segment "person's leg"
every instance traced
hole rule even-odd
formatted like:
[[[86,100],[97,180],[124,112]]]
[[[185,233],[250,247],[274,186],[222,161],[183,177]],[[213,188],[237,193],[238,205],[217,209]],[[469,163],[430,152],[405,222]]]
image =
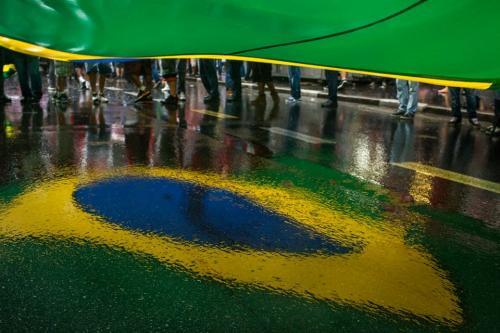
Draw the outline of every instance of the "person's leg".
[[[40,100],[43,95],[42,86],[42,84],[40,69],[39,59],[38,57],[28,56],[28,69],[31,87],[31,89],[34,99]]]
[[[323,107],[333,107],[333,108],[337,107],[337,101],[338,79],[338,75],[339,73],[337,71],[325,70],[325,77],[327,82],[328,88],[328,100],[320,105]]]
[[[398,110],[393,114],[395,115],[402,115],[406,112],[408,104],[409,94],[408,80],[397,79],[396,82],[397,94],[397,98],[399,102]]]
[[[32,98],[32,94],[31,89],[29,83],[29,77],[28,72],[27,59],[25,55],[20,53],[14,53],[14,63],[18,76],[19,83],[21,91],[23,97],[26,101]]]
[[[55,62],[54,60],[50,60],[49,62],[48,77],[48,89],[52,90],[55,88],[57,88],[56,76],[55,71]]]
[[[230,62],[230,73],[232,84],[233,99],[240,99],[242,91],[241,74],[242,61],[237,61],[235,60]]]
[[[233,88],[234,84],[231,71],[232,63],[233,62],[229,60],[225,62],[225,79],[227,95],[230,96],[231,96],[233,92]]]
[[[476,91],[473,89],[464,89],[466,98],[467,106],[467,111],[469,119],[472,119],[477,118],[477,112],[476,114],[477,106]]]
[[[186,70],[187,60],[185,59],[180,59],[178,62],[177,66],[178,80],[177,91],[180,96],[181,93],[184,94],[186,93]]]
[[[200,59],[200,76],[201,74],[203,84],[209,95],[209,99],[217,99],[219,96],[218,85],[218,81],[217,74],[215,66],[215,61],[211,59]]]
[[[124,73],[126,77],[131,83],[135,85],[138,90],[141,91],[146,89],[146,87],[142,85],[142,83],[140,79],[140,67],[141,69],[140,61],[129,61],[124,64]]]
[[[408,81],[408,95],[409,95],[407,108],[406,113],[406,115],[411,115],[409,116],[415,115],[416,112],[418,107],[418,93],[419,83],[414,81]]]
[[[289,76],[291,91],[291,95],[295,100],[299,100],[301,97],[300,77],[301,75],[300,68],[295,66],[289,66]]]
[[[4,48],[0,47],[0,69],[2,69],[2,71],[0,74],[0,104],[6,103],[12,101],[5,95],[4,88],[4,82],[3,71],[3,67],[5,63],[5,52],[6,52]]]
[[[449,87],[448,91],[451,98],[451,113],[453,118],[452,118],[450,122],[454,123],[456,122],[460,122],[462,118],[461,109],[461,103],[460,98],[461,88],[451,87]]]

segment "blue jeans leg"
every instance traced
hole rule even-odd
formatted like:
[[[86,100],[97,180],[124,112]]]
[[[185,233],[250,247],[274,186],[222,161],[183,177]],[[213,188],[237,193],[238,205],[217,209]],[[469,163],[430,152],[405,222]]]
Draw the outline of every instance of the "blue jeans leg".
[[[409,91],[408,82],[407,80],[397,79],[396,82],[397,94],[397,98],[399,102],[399,106],[398,111],[402,112],[406,112],[407,110],[409,98]]]
[[[464,89],[466,97],[467,107],[467,111],[469,119],[476,118],[477,118],[477,112],[476,114],[477,107],[476,90],[472,89]]]
[[[293,66],[289,66],[289,76],[291,91],[291,96],[296,99],[300,99],[301,97],[301,89],[300,82],[301,74],[300,67]]]
[[[408,94],[409,98],[408,99],[408,103],[406,113],[413,114],[413,116],[416,112],[418,107],[418,95],[419,83],[414,81],[408,81]]]

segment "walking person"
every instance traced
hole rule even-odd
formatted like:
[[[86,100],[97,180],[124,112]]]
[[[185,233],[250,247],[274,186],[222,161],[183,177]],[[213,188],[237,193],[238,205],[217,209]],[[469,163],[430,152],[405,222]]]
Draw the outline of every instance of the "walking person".
[[[227,91],[226,96],[226,100],[229,102],[241,100],[242,89],[241,74],[241,70],[243,63],[242,61],[234,60],[226,60],[226,87]]]
[[[152,60],[136,60],[134,61],[129,61],[124,63],[125,76],[135,85],[138,90],[138,92],[134,101],[136,103],[146,101],[152,101],[151,91],[153,87],[152,74]],[[143,81],[140,80],[141,74],[143,77]]]
[[[180,102],[181,101],[185,101],[186,99],[186,75],[188,59],[179,59],[177,66],[178,81],[177,84],[177,94]]]
[[[160,59],[160,65],[161,75],[168,85],[169,89],[168,95],[166,99],[161,102],[168,105],[175,105],[178,103],[177,86],[176,59]]]
[[[419,84],[418,82],[400,79],[397,79],[396,82],[397,93],[397,97],[399,101],[399,106],[397,111],[392,114],[393,116],[397,116],[401,119],[408,120],[412,120],[416,113],[418,106],[418,96]]]
[[[71,76],[73,69],[73,64],[69,62],[58,61],[54,61],[54,69],[56,80],[56,92],[53,97],[53,101],[57,103],[61,103],[63,104],[68,102],[69,97],[67,86],[67,79]]]
[[[272,75],[272,64],[266,63],[261,63],[253,62],[248,64],[251,66],[251,74],[253,82],[257,83],[258,91],[258,99],[265,99],[265,90],[266,84],[270,91],[272,98],[277,101],[279,100],[279,97],[273,82]]]
[[[6,104],[11,102],[11,98],[7,97],[4,91],[4,83],[3,68],[6,62],[6,58],[8,50],[2,47],[0,47],[0,69],[2,69],[1,73],[0,74],[0,105]]]
[[[453,87],[449,87],[449,92],[451,99],[451,109],[452,117],[448,123],[452,125],[460,124],[462,120],[461,105],[461,94],[462,88]],[[463,88],[465,94],[467,111],[470,124],[476,127],[481,126],[478,120],[476,111],[477,107],[476,102],[476,93],[474,89]]]
[[[104,92],[106,77],[112,74],[112,69],[109,63],[101,61],[96,62],[86,62],[86,71],[89,78],[92,92],[92,99],[95,104],[104,103],[108,103],[108,100],[105,96]],[[99,87],[97,90],[97,78],[99,81]]]

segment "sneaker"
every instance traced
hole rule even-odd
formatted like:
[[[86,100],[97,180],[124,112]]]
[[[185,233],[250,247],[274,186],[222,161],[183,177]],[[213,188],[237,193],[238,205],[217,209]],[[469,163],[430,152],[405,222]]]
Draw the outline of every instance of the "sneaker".
[[[63,103],[67,103],[69,99],[66,93],[62,93],[58,95],[57,102]]]
[[[82,81],[81,84],[81,90],[84,91],[88,89],[86,83],[86,81]]]
[[[472,118],[470,119],[469,120],[470,124],[475,127],[480,127],[480,124],[477,118]]]
[[[301,99],[299,98],[297,99],[291,96],[290,96],[287,98],[287,102],[290,103],[296,103],[301,101]]]
[[[167,98],[161,102],[164,104],[169,105],[176,105],[178,102],[178,97],[170,95]]]
[[[405,113],[405,111],[399,110],[398,110],[390,115],[399,117],[404,115]]]
[[[184,101],[186,100],[186,96],[184,92],[180,92],[178,96],[178,97],[180,101]]]
[[[400,119],[405,120],[413,120],[415,115],[415,114],[408,112],[407,112],[401,116]]]
[[[164,85],[162,89],[160,90],[164,92],[170,91],[170,88],[167,82],[163,82],[163,86]]]
[[[326,108],[336,108],[337,106],[337,102],[333,101],[329,99],[327,101],[321,104],[321,107]]]
[[[97,93],[93,93],[92,96],[92,100],[94,104],[98,104],[100,101],[99,95]]]
[[[139,91],[136,98],[134,102],[136,103],[138,102],[145,101],[150,99],[151,95],[151,92],[145,89],[146,90],[139,90]],[[148,98],[149,96],[149,99]]]
[[[453,117],[449,120],[448,124],[453,125],[459,124],[461,123],[461,119],[457,117]]]
[[[99,101],[102,103],[108,103],[109,101],[102,92],[99,96]]]
[[[341,80],[340,84],[337,86],[337,89],[340,90],[344,88],[347,83],[347,80]]]

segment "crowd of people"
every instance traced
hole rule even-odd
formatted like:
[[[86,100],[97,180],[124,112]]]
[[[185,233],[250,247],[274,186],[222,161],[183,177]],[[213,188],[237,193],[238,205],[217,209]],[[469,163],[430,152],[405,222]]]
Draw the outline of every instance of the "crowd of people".
[[[142,59],[138,60],[124,60],[119,62],[99,61],[76,62],[50,61],[49,68],[49,87],[56,91],[49,98],[56,103],[67,103],[69,99],[68,88],[68,81],[71,76],[77,77],[83,89],[91,89],[94,104],[108,103],[104,88],[108,77],[112,74],[119,78],[125,78],[137,88],[135,103],[152,101],[152,88],[164,83],[167,96],[162,102],[168,105],[174,105],[186,99],[186,76],[188,69],[193,74],[198,74],[207,93],[204,99],[205,103],[217,102],[220,98],[218,76],[221,72],[221,62],[213,59]],[[278,94],[273,82],[272,65],[267,63],[249,63],[238,60],[225,60],[226,102],[239,101],[242,97],[242,78],[251,79],[257,84],[259,98],[265,97],[265,91],[267,86],[272,98],[278,99]],[[5,49],[0,47],[0,69],[4,64],[13,63],[16,69],[22,96],[21,103],[38,103],[43,95],[39,58]],[[419,83],[397,78],[396,85],[399,108],[392,114],[403,120],[412,120],[417,112]],[[461,92],[465,94],[467,112],[470,124],[477,127],[481,126],[477,117],[477,103],[475,90],[449,87],[448,92],[451,98],[451,125],[461,124],[462,118]],[[328,98],[321,106],[327,108],[337,108],[337,92],[347,84],[347,77],[345,72],[326,70],[325,77],[327,84]],[[290,96],[286,99],[288,103],[301,103],[301,68],[289,65]],[[498,134],[500,119],[500,91],[495,94],[495,119],[492,126],[486,130],[493,134]],[[10,98],[5,95],[3,88],[4,75],[0,75],[0,104],[10,103]]]

